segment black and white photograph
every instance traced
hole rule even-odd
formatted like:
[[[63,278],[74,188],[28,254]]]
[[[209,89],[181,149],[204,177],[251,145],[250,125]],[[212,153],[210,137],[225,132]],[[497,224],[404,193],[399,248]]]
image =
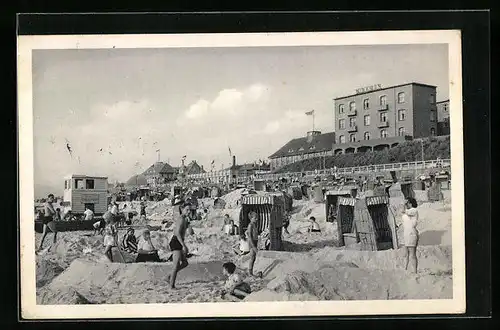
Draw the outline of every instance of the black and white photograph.
[[[460,32],[451,30],[419,31],[95,36],[18,36],[19,124],[21,275],[21,305],[24,318],[50,318],[173,317],[461,313],[465,310],[465,263]]]

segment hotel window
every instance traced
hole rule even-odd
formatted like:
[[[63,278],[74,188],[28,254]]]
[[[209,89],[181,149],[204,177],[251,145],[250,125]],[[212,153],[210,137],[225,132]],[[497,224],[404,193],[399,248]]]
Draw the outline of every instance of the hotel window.
[[[344,129],[345,127],[345,119],[340,119],[339,122],[339,129]]]
[[[370,133],[369,132],[365,132],[364,135],[364,140],[370,140]]]
[[[431,136],[434,136],[435,134],[435,128],[431,128],[430,133],[431,131]]]
[[[380,95],[380,105],[383,106],[387,105],[387,97],[386,95],[382,95],[381,97]]]
[[[367,110],[368,108],[369,110],[369,99],[364,99],[363,102],[363,109]]]
[[[405,93],[403,92],[401,92],[397,94],[398,102],[399,103],[404,103],[405,101]]]
[[[343,114],[345,109],[344,104],[340,104],[339,107],[339,114]]]
[[[433,94],[431,94],[429,98],[429,101],[431,104],[435,104],[436,100],[435,95]]]
[[[312,146],[308,149],[313,150],[315,149],[315,148],[314,144],[313,146]]]
[[[345,143],[345,137],[346,136],[342,135],[340,136],[339,137],[339,143],[341,144]]]
[[[449,105],[445,104],[443,106],[443,112],[448,112],[448,106]]]
[[[356,118],[349,118],[350,127],[354,127],[356,124]]]
[[[386,129],[382,129],[380,132],[380,137],[382,138],[386,138],[387,136],[387,131]]]
[[[350,134],[350,142],[356,142],[356,138],[355,134]]]
[[[293,149],[289,149],[288,152],[291,153],[293,152]]]
[[[370,124],[370,117],[369,115],[365,115],[364,118],[364,124],[365,126],[369,126]]]
[[[431,122],[435,122],[436,120],[436,112],[433,110],[431,110],[430,114],[430,118]]]
[[[404,121],[406,117],[406,110],[402,109],[398,110],[398,120],[400,121]]]
[[[356,103],[353,101],[349,103],[349,109],[351,112],[356,110]]]
[[[382,112],[381,114],[380,112],[380,122],[386,122],[387,120],[387,114],[386,112]]]
[[[398,135],[400,136],[404,136],[405,134],[405,129],[404,127],[400,127],[398,130]]]
[[[304,149],[305,148],[301,147],[300,146],[299,151],[303,151]]]

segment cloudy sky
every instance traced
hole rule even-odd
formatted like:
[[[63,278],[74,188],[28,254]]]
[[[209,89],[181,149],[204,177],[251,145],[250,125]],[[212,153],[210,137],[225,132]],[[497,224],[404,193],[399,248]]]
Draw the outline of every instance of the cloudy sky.
[[[312,127],[311,117],[305,116],[305,112],[314,109],[316,113],[316,128],[324,132],[333,131],[333,98],[354,93],[356,88],[376,84],[387,86],[415,81],[437,86],[438,101],[448,99],[448,62],[447,45],[399,45],[395,46],[364,46],[213,48],[78,50],[37,50],[33,52],[34,163],[35,193],[38,197],[50,190],[62,194],[62,177],[71,173],[109,176],[110,181],[125,181],[131,176],[144,170],[158,159],[156,150],[160,149],[161,160],[177,167],[183,154],[190,161],[194,159],[209,169],[214,159],[217,170],[230,164],[229,146],[239,163],[264,159],[292,138],[302,136]],[[72,155],[66,150],[67,141],[72,149]]]

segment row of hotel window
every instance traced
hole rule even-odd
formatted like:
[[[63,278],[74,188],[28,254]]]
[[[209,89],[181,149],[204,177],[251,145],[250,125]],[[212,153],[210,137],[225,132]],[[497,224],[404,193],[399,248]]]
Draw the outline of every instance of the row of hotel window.
[[[398,121],[404,121],[406,118],[406,110],[402,109],[403,110],[398,110]],[[383,112],[379,114],[380,122],[386,122],[388,121],[388,117],[386,112]],[[371,121],[370,120],[370,115],[365,115],[364,118],[364,124],[365,126],[369,126]],[[339,129],[345,129],[345,119],[339,119]],[[356,119],[354,116],[353,118],[349,118],[349,121],[350,127],[354,127],[356,124]],[[436,121],[436,113],[435,111],[431,111],[430,116],[431,114],[431,119],[429,119],[433,122]]]
[[[401,92],[397,94],[397,102],[400,104],[405,103],[405,92]],[[387,104],[387,95],[383,95],[379,97],[379,105],[382,106],[386,106]],[[364,110],[368,110],[370,106],[369,101],[369,99],[364,99],[363,102],[363,108]],[[355,111],[356,109],[356,105],[355,101],[351,101],[350,103],[349,101],[349,110],[351,111]],[[345,109],[345,105],[340,103],[339,108],[339,112],[340,114],[344,113]],[[435,95],[431,95],[429,101],[431,104],[435,104],[436,100]]]
[[[380,132],[380,138],[386,138],[388,137],[388,133],[386,129],[382,129]],[[404,136],[406,132],[404,127],[400,127],[398,130],[398,136]],[[356,134],[350,134],[349,137],[349,142],[355,142],[357,141],[356,136]],[[340,135],[338,143],[341,144],[346,143],[346,138],[344,135]],[[369,140],[371,139],[371,135],[369,132],[365,132],[364,135],[364,140]],[[431,128],[431,135],[435,135],[435,133],[436,133],[434,128]]]

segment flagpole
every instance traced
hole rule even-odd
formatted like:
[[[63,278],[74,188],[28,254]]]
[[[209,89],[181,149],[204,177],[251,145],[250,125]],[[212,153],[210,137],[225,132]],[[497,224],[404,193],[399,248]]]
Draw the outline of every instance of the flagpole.
[[[312,130],[314,133],[315,125],[315,113],[313,109],[312,118],[313,116],[312,120],[313,124]]]

